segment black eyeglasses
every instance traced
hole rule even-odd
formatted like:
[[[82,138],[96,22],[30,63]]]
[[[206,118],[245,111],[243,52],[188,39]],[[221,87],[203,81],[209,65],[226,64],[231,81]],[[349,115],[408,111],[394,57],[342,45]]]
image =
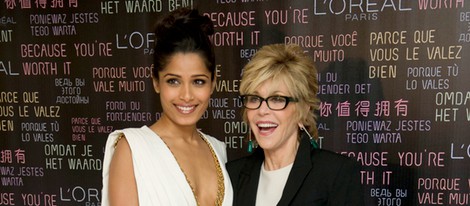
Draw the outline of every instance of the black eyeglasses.
[[[260,108],[261,104],[265,101],[266,102],[269,109],[274,110],[282,110],[286,108],[290,101],[291,102],[299,102],[296,98],[284,96],[270,96],[266,98],[263,98],[259,96],[255,95],[243,95],[239,97],[241,97],[243,104],[244,107],[248,109],[254,110]]]

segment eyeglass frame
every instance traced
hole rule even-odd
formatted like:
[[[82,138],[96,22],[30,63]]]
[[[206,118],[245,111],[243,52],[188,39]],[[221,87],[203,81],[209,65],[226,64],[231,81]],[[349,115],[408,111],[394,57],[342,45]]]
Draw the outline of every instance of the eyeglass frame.
[[[241,100],[244,108],[251,110],[255,110],[260,108],[263,102],[266,102],[267,107],[271,110],[275,111],[279,111],[283,110],[288,106],[290,102],[296,102],[300,101],[296,98],[287,96],[277,95],[269,96],[265,98],[261,97],[257,95],[240,95],[239,97]],[[284,107],[280,109],[272,109],[269,105],[269,104],[268,100],[275,97],[281,97],[285,99],[286,100],[285,103]],[[261,100],[259,104],[256,108],[250,108],[246,107],[246,105],[244,99],[249,96],[258,98]]]

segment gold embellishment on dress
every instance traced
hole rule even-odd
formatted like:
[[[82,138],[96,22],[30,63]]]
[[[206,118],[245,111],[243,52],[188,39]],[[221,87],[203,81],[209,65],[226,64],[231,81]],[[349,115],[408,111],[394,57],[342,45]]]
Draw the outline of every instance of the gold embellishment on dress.
[[[119,141],[123,138],[125,138],[125,137],[124,133],[120,133],[117,139],[115,140],[114,144],[114,148],[116,148]]]
[[[200,137],[208,146],[210,150],[216,167],[217,179],[217,195],[216,199],[214,203],[215,206],[221,206],[223,202],[225,191],[224,178],[222,170],[219,162],[214,150],[210,144],[207,139],[205,139],[201,133],[197,132]],[[180,165],[180,168],[185,177],[186,180],[191,189],[195,199],[197,206],[200,206],[195,190],[186,174]],[[179,166],[179,163],[176,157],[163,139],[162,140],[175,158]]]
[[[217,190],[217,197],[215,202],[215,206],[221,206],[223,202],[225,190],[224,179],[223,173],[219,162],[214,150],[206,138],[204,138],[202,134],[199,132],[198,131],[199,136],[204,140],[210,149],[216,167],[217,179],[217,185],[218,189]]]

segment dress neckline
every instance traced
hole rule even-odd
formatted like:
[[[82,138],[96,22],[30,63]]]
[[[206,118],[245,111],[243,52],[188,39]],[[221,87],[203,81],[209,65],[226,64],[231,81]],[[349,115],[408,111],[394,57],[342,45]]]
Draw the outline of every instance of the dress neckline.
[[[217,194],[216,199],[214,205],[217,206],[221,206],[223,202],[225,193],[224,175],[218,158],[214,150],[212,145],[208,139],[199,131],[197,131],[197,132],[199,136],[206,144],[208,146],[212,156],[215,166],[217,177]],[[184,176],[188,185],[190,188],[192,192],[197,205],[198,206],[200,206],[200,204],[197,197],[196,192],[188,177],[171,149],[167,144],[161,137],[160,135],[159,135],[148,127],[147,128],[155,134],[164,144],[170,152]]]

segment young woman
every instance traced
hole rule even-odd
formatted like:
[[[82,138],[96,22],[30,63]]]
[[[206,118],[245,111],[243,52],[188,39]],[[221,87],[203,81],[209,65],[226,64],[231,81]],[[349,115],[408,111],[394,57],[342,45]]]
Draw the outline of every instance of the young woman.
[[[163,111],[160,119],[150,126],[146,126],[115,131],[109,135],[106,146],[103,170],[103,180],[102,205],[162,205],[166,206],[173,205],[177,206],[188,205],[232,205],[232,187],[225,168],[226,156],[225,144],[214,138],[197,130],[196,124],[207,108],[210,96],[214,89],[215,83],[215,59],[212,45],[208,38],[213,32],[213,25],[209,18],[202,16],[196,10],[180,9],[171,13],[158,24],[156,30],[155,65],[153,83],[155,91],[159,94]]]

